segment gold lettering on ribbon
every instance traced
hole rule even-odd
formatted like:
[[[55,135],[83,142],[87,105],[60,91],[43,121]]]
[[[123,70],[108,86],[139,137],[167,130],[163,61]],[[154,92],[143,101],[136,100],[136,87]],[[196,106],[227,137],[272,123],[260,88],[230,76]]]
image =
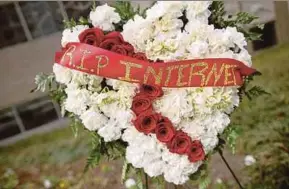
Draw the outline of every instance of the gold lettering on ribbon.
[[[199,62],[194,64],[193,65],[192,63],[189,77],[189,81],[188,86],[192,85],[191,84],[191,81],[193,76],[201,76],[201,84],[199,85],[203,86],[205,85],[206,77],[206,76],[203,72],[207,70],[208,68],[208,63],[204,62]],[[204,68],[196,72],[194,72],[194,68],[197,66],[204,67]]]
[[[214,74],[214,87],[222,75],[223,72],[225,67],[225,64],[222,64],[220,70],[218,74],[217,69],[217,65],[218,64],[214,63],[212,68],[207,77],[206,84],[207,86],[209,82],[213,74]]]
[[[72,63],[73,57],[73,53],[76,49],[76,46],[75,45],[71,45],[66,51],[62,57],[61,59],[61,63],[64,64],[64,59],[66,56],[69,57],[69,65],[73,65],[73,61]]]
[[[86,55],[91,54],[91,51],[85,49],[83,50],[84,49],[79,50],[83,53],[81,57],[81,59],[80,66],[75,67],[82,70],[88,70],[88,69],[84,67],[84,60],[86,56]]]
[[[169,82],[171,78],[171,74],[173,70],[178,69],[179,66],[177,65],[172,65],[174,66],[169,66],[167,69],[168,72],[167,77],[165,82],[165,86],[168,86]]]
[[[144,78],[144,83],[146,84],[148,80],[150,74],[152,74],[153,75],[155,80],[155,84],[156,84],[160,85],[162,80],[163,69],[161,67],[158,73],[156,73],[156,71],[152,68],[154,67],[148,66],[145,73]]]
[[[98,55],[95,57],[97,60],[97,75],[99,75],[100,69],[104,68],[105,67],[109,64],[109,58],[107,56],[103,55]]]
[[[178,70],[178,75],[177,84],[175,84],[179,87],[187,85],[187,82],[182,82],[183,77],[184,77],[183,73],[183,69],[187,68],[188,67],[189,67],[188,63],[187,65],[180,65],[179,69]]]
[[[139,80],[134,79],[130,78],[130,74],[131,70],[132,67],[137,68],[142,68],[142,65],[130,62],[124,61],[120,61],[120,64],[122,64],[126,66],[125,73],[125,77],[119,77],[120,80],[122,80],[134,82],[139,82]]]
[[[225,85],[229,85],[233,84],[236,85],[236,80],[234,70],[236,66],[237,68],[237,65],[226,65],[225,68],[225,79],[224,83]],[[229,76],[230,77],[233,76],[233,80],[229,80]],[[231,70],[232,74],[230,72],[229,74],[229,70]]]

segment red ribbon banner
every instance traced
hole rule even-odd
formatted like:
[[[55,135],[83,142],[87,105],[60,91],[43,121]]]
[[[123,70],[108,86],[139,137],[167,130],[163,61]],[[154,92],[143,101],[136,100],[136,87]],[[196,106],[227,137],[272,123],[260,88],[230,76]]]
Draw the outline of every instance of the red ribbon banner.
[[[247,76],[256,72],[256,70],[249,67],[237,60],[225,58],[217,58],[199,59],[178,61],[162,63],[153,63],[137,59],[119,54],[86,44],[80,43],[69,43],[63,51],[55,53],[55,62],[68,68],[108,78],[116,79],[136,83],[141,83],[151,85],[156,85],[164,87],[176,88],[181,87],[232,86],[241,86],[243,83],[243,76]]]

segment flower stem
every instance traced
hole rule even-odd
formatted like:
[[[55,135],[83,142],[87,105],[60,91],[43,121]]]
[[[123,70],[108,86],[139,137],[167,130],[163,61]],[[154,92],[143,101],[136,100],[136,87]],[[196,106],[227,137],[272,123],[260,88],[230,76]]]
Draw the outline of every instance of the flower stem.
[[[144,185],[145,189],[149,189],[149,179],[147,174],[143,171],[144,175]]]

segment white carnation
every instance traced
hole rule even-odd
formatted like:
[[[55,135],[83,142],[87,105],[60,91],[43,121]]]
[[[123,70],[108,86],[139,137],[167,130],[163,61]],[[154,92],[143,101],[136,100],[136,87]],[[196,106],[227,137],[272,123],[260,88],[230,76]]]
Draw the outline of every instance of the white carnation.
[[[144,171],[151,177],[155,177],[161,175],[163,172],[163,168],[165,167],[165,163],[162,161],[154,161],[150,162],[151,163],[145,165],[144,167]]]
[[[72,78],[72,73],[71,69],[67,68],[56,63],[53,66],[53,73],[54,71],[56,81],[67,85],[69,84]]]
[[[181,1],[157,1],[156,4],[146,11],[147,17],[147,19],[155,19],[165,16],[163,15],[169,16],[172,18],[177,18],[183,15],[182,14],[182,13],[185,7],[185,4]]]
[[[76,70],[72,70],[72,78],[71,83],[76,85],[79,86],[86,85],[88,84],[90,79],[89,78],[87,73],[84,73],[80,71]]]
[[[118,125],[118,123],[117,121],[113,119],[109,119],[109,120],[104,127],[102,127],[98,130],[98,134],[103,138],[105,142],[109,142],[111,141],[118,140],[121,136],[121,129]]]
[[[108,122],[108,118],[102,114],[95,108],[90,108],[82,114],[81,114],[80,118],[82,121],[82,122],[84,125],[88,130],[93,131],[97,130],[102,127]]]
[[[192,116],[193,114],[193,109],[192,105],[188,102],[187,97],[187,93],[186,89],[177,89],[179,90],[173,89],[168,89],[164,92],[164,96],[154,102],[154,108],[157,112],[161,112],[164,116],[168,117],[172,122],[172,123],[177,124],[183,119],[181,118]]]
[[[193,59],[194,58],[202,58],[207,54],[208,50],[208,43],[206,41],[202,41],[199,40],[195,41],[188,46],[187,49],[190,53],[189,57]]]
[[[237,31],[236,27],[227,27],[225,30],[224,35],[229,38],[232,42],[238,46],[238,47],[243,49],[247,44],[246,40],[243,33]]]
[[[146,44],[151,37],[153,37],[153,21],[145,19],[142,17],[138,15],[135,15],[133,19],[129,20],[126,24],[123,25],[123,28],[122,35],[125,41],[126,41],[133,45],[136,49],[136,51],[139,51],[144,52],[146,48]]]
[[[207,24],[208,22],[208,18],[210,15],[209,7],[211,3],[210,1],[188,1],[186,2],[187,6],[187,17],[189,20],[196,19]]]
[[[63,31],[62,36],[61,43],[62,47],[65,47],[67,43],[72,42],[79,42],[79,38],[78,37],[81,32],[89,28],[88,26],[84,25],[77,25],[71,28],[68,28]]]
[[[64,103],[64,106],[67,111],[72,112],[77,115],[81,115],[87,108],[90,103],[90,96],[91,94],[86,89],[82,89],[74,88],[74,86],[72,86],[68,85],[68,88],[65,89],[65,91],[67,95],[67,97]]]
[[[101,6],[97,6],[95,10],[91,11],[89,17],[91,21],[93,26],[96,27],[100,28],[105,31],[111,31],[115,29],[114,25],[112,24],[117,24],[121,20],[120,16],[116,11],[115,13],[115,8],[111,7],[106,4],[105,4]]]

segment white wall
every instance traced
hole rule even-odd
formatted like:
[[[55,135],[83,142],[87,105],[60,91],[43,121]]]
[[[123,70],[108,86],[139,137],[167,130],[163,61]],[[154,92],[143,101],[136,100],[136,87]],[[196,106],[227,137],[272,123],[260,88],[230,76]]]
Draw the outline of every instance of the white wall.
[[[48,73],[52,72],[52,65],[54,61],[54,54],[56,50],[60,48],[60,41],[61,33],[56,33],[51,35],[36,39],[32,41],[27,42],[6,48],[0,50],[0,109],[11,105],[17,103],[31,99],[44,94],[38,93],[30,93],[30,90],[35,87],[34,80],[35,75],[40,72]]]

